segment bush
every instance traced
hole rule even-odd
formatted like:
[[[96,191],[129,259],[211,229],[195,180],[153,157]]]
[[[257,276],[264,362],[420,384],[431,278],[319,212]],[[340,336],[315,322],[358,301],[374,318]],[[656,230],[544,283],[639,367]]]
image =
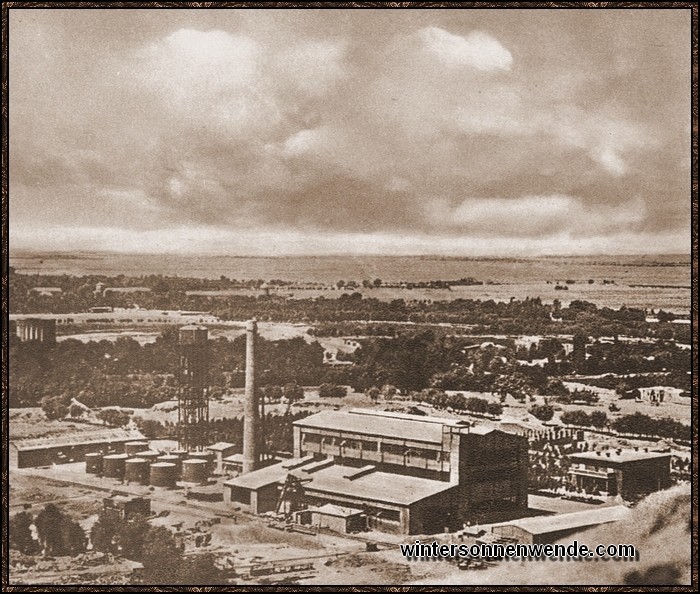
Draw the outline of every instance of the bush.
[[[334,384],[323,383],[319,388],[319,397],[324,398],[341,398],[347,396],[347,389],[345,386],[341,386]]]
[[[551,405],[547,404],[540,405],[536,404],[529,409],[529,413],[541,421],[546,422],[550,421],[554,415],[554,409]]]

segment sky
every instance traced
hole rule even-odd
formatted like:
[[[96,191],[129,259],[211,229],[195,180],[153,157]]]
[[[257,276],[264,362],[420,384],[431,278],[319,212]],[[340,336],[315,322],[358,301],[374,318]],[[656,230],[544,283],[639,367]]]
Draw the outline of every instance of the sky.
[[[461,256],[690,253],[690,10],[263,10],[9,9],[9,211],[10,249],[249,255],[324,254],[437,254]]]

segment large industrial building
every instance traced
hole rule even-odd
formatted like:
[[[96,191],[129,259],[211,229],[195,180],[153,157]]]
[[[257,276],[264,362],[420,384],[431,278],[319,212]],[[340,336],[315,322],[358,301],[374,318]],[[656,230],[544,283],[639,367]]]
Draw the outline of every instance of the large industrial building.
[[[66,435],[50,437],[11,440],[9,461],[12,467],[21,468],[44,466],[56,464],[84,461],[87,454],[111,454],[124,452],[125,443],[143,439],[144,437],[139,431],[120,429],[106,429],[97,431],[73,432]]]
[[[606,493],[610,496],[620,495],[624,500],[632,500],[644,495],[670,487],[672,483],[670,474],[671,454],[654,452],[627,450],[628,451],[613,450],[604,452],[586,452],[569,455],[570,464],[569,475],[574,486],[590,493]]]
[[[468,521],[488,522],[522,516],[527,508],[528,443],[526,438],[496,430],[483,430],[457,420],[355,409],[350,411],[326,411],[294,422],[294,458],[262,469],[244,474],[225,483],[226,499],[257,514],[279,510],[282,503],[287,511],[300,512],[301,522],[310,508],[316,516],[323,515],[323,509],[341,510],[349,517],[364,515],[367,528],[407,534],[433,533],[458,528]]]
[[[505,523],[494,525],[491,530],[493,534],[520,544],[551,544],[597,526],[626,519],[631,512],[626,506],[614,506],[548,516],[524,518]]]

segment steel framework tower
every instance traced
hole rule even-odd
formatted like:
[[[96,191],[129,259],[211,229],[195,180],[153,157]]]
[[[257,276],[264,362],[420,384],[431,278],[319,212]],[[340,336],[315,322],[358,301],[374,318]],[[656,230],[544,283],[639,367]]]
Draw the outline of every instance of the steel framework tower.
[[[187,450],[200,450],[209,445],[208,436],[209,412],[208,383],[208,329],[201,326],[185,326],[180,329],[179,336],[180,355],[178,401],[178,434],[179,448]]]

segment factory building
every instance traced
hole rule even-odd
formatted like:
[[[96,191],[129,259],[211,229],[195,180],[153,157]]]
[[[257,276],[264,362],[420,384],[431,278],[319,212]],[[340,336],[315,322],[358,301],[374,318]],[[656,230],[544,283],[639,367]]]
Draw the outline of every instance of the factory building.
[[[614,522],[625,519],[630,514],[630,510],[624,506],[617,506],[548,516],[518,519],[513,521],[492,526],[492,533],[504,539],[520,544],[552,544],[599,525]]]
[[[470,427],[468,423],[458,420],[358,409],[348,411],[325,411],[294,422],[294,458],[238,477],[225,483],[226,499],[257,514],[280,510],[280,504],[286,500],[287,510],[302,511],[310,507],[321,508],[331,505],[348,510],[360,510],[366,519],[367,528],[406,534],[432,533],[461,527],[467,521],[498,521],[522,515],[527,507],[528,446],[526,438],[496,430]]]
[[[627,450],[628,451],[612,450],[603,452],[586,452],[569,455],[571,466],[569,470],[570,479],[574,486],[589,493],[606,493],[610,496],[620,495],[624,500],[633,500],[656,491],[671,487],[670,469],[671,465],[671,454],[654,452]]]
[[[136,430],[113,429],[87,432],[75,432],[65,435],[51,437],[10,440],[10,467],[23,468],[84,461],[86,454],[101,453],[122,453],[127,442],[141,440],[145,437]]]

